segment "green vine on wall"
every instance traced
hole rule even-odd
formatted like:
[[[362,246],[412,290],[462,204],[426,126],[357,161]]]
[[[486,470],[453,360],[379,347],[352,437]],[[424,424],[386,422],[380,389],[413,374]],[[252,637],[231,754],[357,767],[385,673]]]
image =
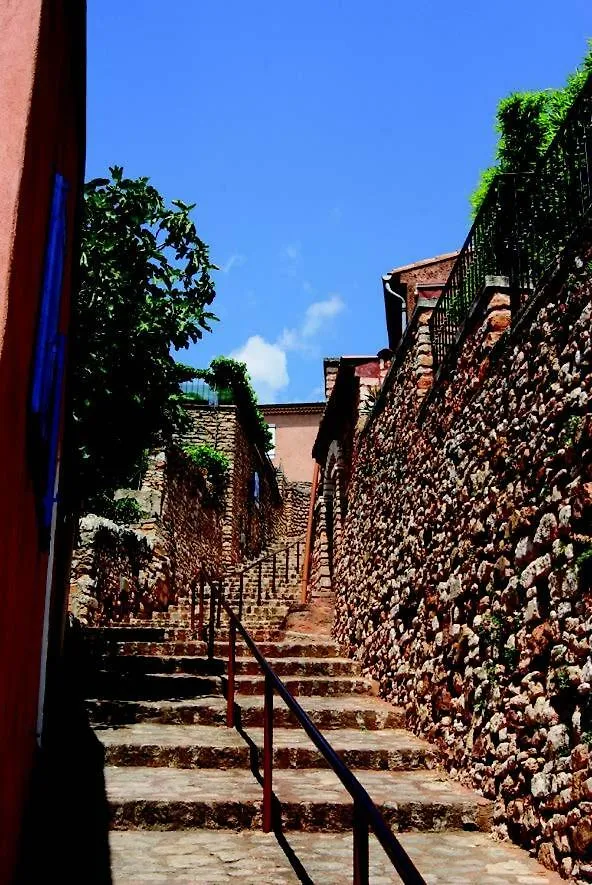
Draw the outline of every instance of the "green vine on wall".
[[[242,423],[247,434],[258,447],[264,452],[269,451],[273,446],[271,435],[267,422],[259,408],[256,394],[251,383],[246,364],[228,357],[221,356],[213,359],[208,369],[196,371],[196,376],[202,379],[219,393],[221,403],[232,401],[240,412]],[[227,395],[230,391],[232,396]]]
[[[219,502],[223,497],[226,489],[230,467],[230,459],[226,454],[207,444],[189,445],[183,446],[182,451],[189,459],[202,473],[211,487],[213,498]]]

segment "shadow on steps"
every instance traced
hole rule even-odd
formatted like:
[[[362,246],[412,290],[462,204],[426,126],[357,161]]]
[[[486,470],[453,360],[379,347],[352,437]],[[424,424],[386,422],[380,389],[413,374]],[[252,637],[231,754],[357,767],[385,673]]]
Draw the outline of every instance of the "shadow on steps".
[[[109,812],[104,779],[104,750],[90,727],[83,700],[84,680],[88,669],[85,642],[74,629],[69,629],[61,671],[55,680],[43,749],[39,751],[31,789],[29,805],[24,824],[20,864],[14,885],[25,885],[45,881],[55,881],[65,885],[112,885],[108,836],[109,828]]]

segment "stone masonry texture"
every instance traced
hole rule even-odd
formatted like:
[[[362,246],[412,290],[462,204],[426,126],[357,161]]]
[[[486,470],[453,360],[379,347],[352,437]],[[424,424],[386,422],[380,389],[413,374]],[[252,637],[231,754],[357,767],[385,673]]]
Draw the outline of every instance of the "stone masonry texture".
[[[281,532],[282,509],[274,471],[269,459],[254,446],[245,433],[236,406],[204,406],[190,404],[188,408],[190,419],[190,426],[179,440],[180,445],[206,443],[227,454],[231,463],[223,526],[223,557],[226,564],[234,564],[258,554],[263,548],[278,538]],[[253,484],[255,472],[259,478],[259,501],[253,500]]]
[[[302,536],[306,529],[311,483],[287,481],[283,475],[276,477],[272,466],[247,437],[234,406],[212,407],[190,407],[190,425],[184,435],[166,451],[155,451],[149,457],[147,470],[139,490],[121,490],[116,497],[134,496],[145,513],[140,523],[124,527],[92,514],[83,518],[72,564],[70,610],[84,625],[150,619],[187,597],[194,582],[202,575],[207,579],[219,579],[238,564],[260,554],[280,540]],[[188,444],[207,443],[228,455],[230,462],[229,480],[223,500],[217,501],[212,495],[206,478],[181,449]],[[253,500],[253,478],[256,471],[259,476],[259,500]]]
[[[592,344],[591,284],[581,276],[539,294],[515,324],[500,338],[509,316],[504,295],[488,303],[486,319],[462,343],[454,369],[433,383],[418,366],[430,369],[424,313],[408,332],[385,385],[383,403],[356,439],[344,521],[339,542],[333,545],[333,588],[336,594],[335,637],[360,659],[367,673],[378,680],[382,696],[405,709],[409,726],[438,745],[450,773],[494,800],[494,820],[499,830],[531,850],[545,866],[579,882],[592,882],[592,587]]]

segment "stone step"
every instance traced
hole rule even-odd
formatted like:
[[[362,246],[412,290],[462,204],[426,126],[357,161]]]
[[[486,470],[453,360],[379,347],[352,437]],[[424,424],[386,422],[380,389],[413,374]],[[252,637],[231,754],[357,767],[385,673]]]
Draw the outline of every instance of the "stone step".
[[[105,748],[105,761],[107,765],[189,768],[248,768],[253,765],[261,767],[263,750],[263,729],[251,728],[241,734],[237,730],[219,726],[168,725],[155,723],[140,723],[127,726],[98,730],[97,736]],[[435,757],[432,746],[402,729],[386,729],[372,733],[350,729],[340,729],[330,732],[330,743],[349,767],[377,770],[409,770],[435,766]],[[273,745],[274,768],[326,768],[327,763],[303,730],[278,728],[274,730]]]
[[[181,641],[177,640],[171,641],[149,642],[144,641],[112,643],[104,645],[97,643],[97,652],[113,658],[122,657],[131,657],[188,656],[203,657],[207,655],[207,642],[199,640],[188,639]]]
[[[157,642],[165,640],[165,631],[148,623],[148,625],[125,624],[118,626],[84,627],[84,636],[92,643],[98,642],[135,642],[139,641],[152,642]]]
[[[303,881],[327,885],[342,885],[352,879],[352,837],[350,833],[305,833],[291,832],[285,837],[253,831],[234,832],[230,830],[195,829],[176,832],[150,831],[114,831],[109,834],[114,885],[187,885],[197,881],[214,885],[232,885],[237,882],[262,885],[295,885]],[[486,832],[456,832],[438,833],[407,832],[396,835],[428,885],[560,885],[566,881],[542,867],[525,852],[508,842],[495,841]],[[370,882],[374,885],[389,885],[400,880],[377,840],[371,835],[369,846]]]
[[[170,701],[91,699],[86,702],[93,724],[116,725],[147,721],[176,724],[215,725],[225,723],[226,703],[223,697],[203,697],[190,700]],[[363,695],[357,696],[329,698],[301,697],[299,703],[317,727],[323,729],[357,728],[370,731],[388,728],[403,728],[405,724],[405,713],[378,698]],[[238,698],[236,706],[237,720],[243,728],[263,726],[263,698],[259,696],[243,696]],[[274,726],[290,728],[299,727],[297,720],[280,698],[274,698]]]
[[[148,654],[122,655],[114,656],[106,654],[101,657],[101,667],[105,670],[127,675],[158,674],[213,675],[223,675],[226,670],[227,662],[219,658],[209,659],[205,653],[201,655],[184,655],[180,656]]]
[[[99,698],[141,700],[156,700],[194,698],[204,696],[221,695],[223,691],[223,680],[217,675],[196,675],[184,673],[146,673],[124,674],[108,671],[99,671],[90,678],[88,693]]]
[[[154,642],[131,641],[118,643],[110,642],[104,646],[98,640],[95,645],[97,653],[114,656],[205,656],[207,652],[207,643],[189,638]],[[278,639],[276,640],[256,640],[262,654],[268,658],[315,658],[324,659],[341,657],[340,646],[331,640]],[[228,642],[217,641],[214,645],[214,656],[226,660],[228,655]],[[245,643],[239,640],[237,644],[237,656],[246,657],[249,653]]]
[[[106,789],[111,812],[113,829],[261,828],[262,787],[249,770],[186,769],[108,766],[105,770]],[[447,779],[433,771],[390,772],[359,770],[354,772],[391,827],[400,830],[438,831],[463,829],[489,831],[491,824],[491,804],[468,789]],[[274,793],[281,803],[281,820],[283,829],[305,831],[342,831],[352,828],[352,799],[332,771],[323,769],[294,771],[281,769],[274,772]]]
[[[361,663],[347,658],[282,657],[268,657],[268,663],[281,679],[285,676],[299,676],[303,677],[322,676],[327,677],[350,676],[359,676],[361,672]],[[242,675],[259,675],[261,671],[259,664],[253,657],[236,657],[236,673]],[[228,662],[224,661],[225,668]]]
[[[227,660],[222,658],[209,659],[206,655],[137,655],[103,655],[101,661],[101,669],[128,674],[155,673],[178,673],[208,675],[221,675],[226,672]],[[361,666],[359,662],[344,658],[315,658],[288,657],[267,659],[272,668],[279,676],[324,677],[359,676],[361,672]],[[254,657],[236,657],[236,672],[240,675],[261,675],[261,669]]]
[[[290,693],[295,697],[303,697],[330,698],[340,696],[369,694],[372,690],[372,682],[358,677],[306,676],[301,677],[285,676],[282,681]],[[262,675],[240,675],[235,678],[236,692],[240,695],[263,695],[266,678]]]

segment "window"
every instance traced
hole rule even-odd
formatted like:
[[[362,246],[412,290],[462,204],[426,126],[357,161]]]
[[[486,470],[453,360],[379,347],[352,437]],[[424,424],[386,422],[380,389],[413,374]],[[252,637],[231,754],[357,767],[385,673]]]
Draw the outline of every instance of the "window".
[[[258,472],[255,472],[252,477],[251,496],[254,503],[257,508],[260,502],[260,478]]]
[[[270,459],[273,460],[276,455],[276,424],[268,424],[269,429],[271,434],[271,438],[272,446],[268,453]]]

